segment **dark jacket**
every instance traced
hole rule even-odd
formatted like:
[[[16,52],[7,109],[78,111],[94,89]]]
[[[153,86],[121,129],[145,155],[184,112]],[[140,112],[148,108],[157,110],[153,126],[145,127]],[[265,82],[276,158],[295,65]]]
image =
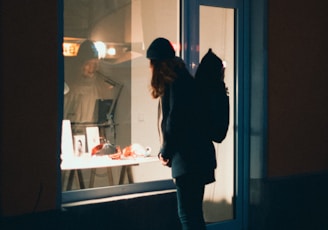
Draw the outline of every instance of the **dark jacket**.
[[[215,150],[212,141],[203,134],[201,130],[202,122],[199,115],[202,111],[198,111],[199,102],[197,102],[197,87],[195,84],[194,78],[190,75],[187,69],[183,68],[184,69],[176,69],[177,77],[174,82],[167,86],[164,94],[161,98],[162,112],[162,116],[161,129],[163,137],[163,143],[161,151],[162,157],[170,160],[170,165],[172,168],[172,177],[175,178],[186,174],[201,175],[204,179],[206,183],[213,182],[214,178],[214,170],[216,167],[216,163]]]

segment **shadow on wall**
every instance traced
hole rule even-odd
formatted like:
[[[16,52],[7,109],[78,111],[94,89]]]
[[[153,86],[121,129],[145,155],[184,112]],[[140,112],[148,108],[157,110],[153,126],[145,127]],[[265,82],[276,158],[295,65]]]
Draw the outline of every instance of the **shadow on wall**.
[[[254,196],[250,195],[250,230],[289,230],[293,229],[302,230],[328,230],[328,224],[327,220],[328,214],[328,198],[327,194],[328,186],[328,172],[316,174],[308,174],[283,178],[265,179],[253,179],[250,181],[251,195],[254,191]]]

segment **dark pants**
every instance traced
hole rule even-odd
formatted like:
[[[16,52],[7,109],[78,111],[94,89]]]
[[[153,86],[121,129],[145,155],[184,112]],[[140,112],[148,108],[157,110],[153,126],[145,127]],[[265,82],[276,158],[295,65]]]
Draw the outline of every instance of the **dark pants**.
[[[203,181],[198,178],[191,175],[186,175],[177,178],[175,180],[177,191],[178,214],[182,226],[182,230],[205,230],[206,227],[203,216],[203,202],[204,188],[205,186]]]

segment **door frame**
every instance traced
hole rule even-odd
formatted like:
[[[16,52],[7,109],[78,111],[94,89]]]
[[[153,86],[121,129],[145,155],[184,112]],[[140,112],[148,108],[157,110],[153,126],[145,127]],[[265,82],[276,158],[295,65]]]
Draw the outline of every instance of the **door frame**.
[[[225,230],[232,229],[236,230],[247,229],[248,224],[249,190],[249,163],[250,161],[249,154],[250,134],[249,136],[250,118],[250,102],[249,51],[249,0],[181,0],[181,43],[182,45],[181,54],[192,74],[194,74],[199,63],[199,51],[198,47],[199,43],[199,9],[201,5],[235,9],[235,101],[234,105],[235,109],[234,130],[235,134],[235,174],[234,219],[207,225],[207,229],[216,229]]]

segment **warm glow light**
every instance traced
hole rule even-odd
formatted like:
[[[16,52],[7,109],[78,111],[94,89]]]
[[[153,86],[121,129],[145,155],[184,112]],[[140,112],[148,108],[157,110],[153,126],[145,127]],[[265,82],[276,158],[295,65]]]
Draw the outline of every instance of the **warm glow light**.
[[[63,45],[63,55],[66,56],[76,56],[80,45],[76,43],[70,43],[64,42]]]
[[[108,49],[107,52],[110,56],[112,56],[116,55],[116,49],[112,47]]]
[[[101,58],[105,58],[106,54],[106,50],[107,48],[105,43],[100,41],[98,41],[94,43],[98,52],[98,57]]]
[[[178,52],[181,50],[181,47],[179,43],[171,43],[175,51]]]

